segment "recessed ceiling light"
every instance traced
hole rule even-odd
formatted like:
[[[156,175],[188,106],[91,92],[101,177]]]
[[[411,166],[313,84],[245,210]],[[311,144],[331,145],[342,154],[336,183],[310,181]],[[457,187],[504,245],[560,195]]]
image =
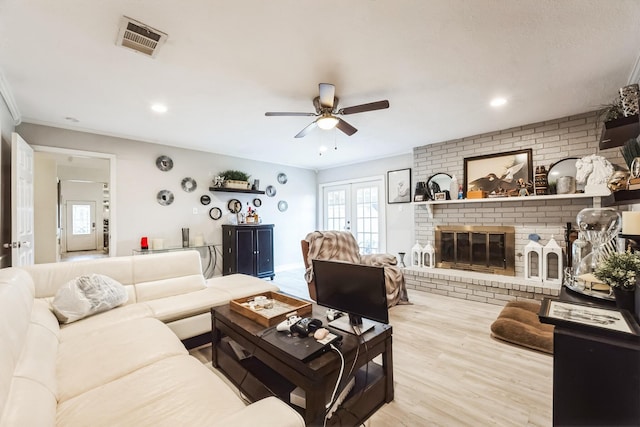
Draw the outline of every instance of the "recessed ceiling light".
[[[498,97],[491,100],[490,105],[493,107],[499,107],[505,105],[507,102],[508,101],[504,98]]]
[[[154,112],[159,113],[166,113],[168,110],[167,106],[163,104],[159,103],[156,103],[151,105],[151,108]]]

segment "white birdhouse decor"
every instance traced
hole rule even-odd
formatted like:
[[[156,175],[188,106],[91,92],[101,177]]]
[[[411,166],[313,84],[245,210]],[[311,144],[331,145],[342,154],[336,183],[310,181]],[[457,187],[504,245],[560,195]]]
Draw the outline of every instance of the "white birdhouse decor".
[[[417,240],[416,243],[412,248],[411,253],[411,266],[414,267],[422,267],[422,248]]]
[[[532,240],[524,247],[525,257],[525,279],[535,281],[542,282],[543,278],[543,246],[536,241]]]
[[[429,241],[428,241],[422,250],[422,266],[426,268],[435,268],[435,252],[434,248]]]
[[[556,241],[553,236],[552,236],[548,243],[543,247],[543,280],[545,284],[548,284],[562,286],[563,257],[563,251]]]

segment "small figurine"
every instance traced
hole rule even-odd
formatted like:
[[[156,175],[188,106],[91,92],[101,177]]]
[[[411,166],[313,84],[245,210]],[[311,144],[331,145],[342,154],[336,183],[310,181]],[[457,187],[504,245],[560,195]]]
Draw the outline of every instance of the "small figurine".
[[[529,194],[527,187],[527,185],[524,180],[525,179],[519,178],[517,182],[517,184],[519,188],[519,196],[528,196]]]

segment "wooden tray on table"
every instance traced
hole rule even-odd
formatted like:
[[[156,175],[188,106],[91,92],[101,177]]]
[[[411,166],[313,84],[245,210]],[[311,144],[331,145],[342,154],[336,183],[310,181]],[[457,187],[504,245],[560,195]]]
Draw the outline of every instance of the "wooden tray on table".
[[[312,303],[279,293],[269,291],[247,297],[236,299],[230,301],[230,309],[266,327],[274,326],[286,319],[288,315],[295,314],[300,317],[305,317],[311,315],[312,311]],[[273,300],[273,308],[262,308],[256,309],[251,307],[249,303],[253,301],[256,296],[264,296],[268,299]]]

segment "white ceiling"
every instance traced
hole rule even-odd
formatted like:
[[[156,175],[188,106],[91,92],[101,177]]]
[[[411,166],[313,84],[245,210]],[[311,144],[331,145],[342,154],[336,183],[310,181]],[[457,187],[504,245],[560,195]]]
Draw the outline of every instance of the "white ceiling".
[[[0,0],[0,66],[23,121],[86,131],[314,169],[318,169],[409,152],[413,147],[592,110],[612,100],[620,87],[639,80],[640,0],[330,0],[320,1],[292,0],[192,0],[179,2],[166,0]],[[341,108],[388,98],[390,109],[342,117],[360,130],[350,138],[338,131],[317,130],[303,139],[292,138],[314,118],[310,117],[264,117],[265,111],[313,112],[312,99],[317,95],[319,82],[335,83]],[[154,59],[115,45],[119,21],[124,14],[168,34],[168,40]],[[510,102],[499,110],[489,107],[489,100],[495,96],[503,96]],[[170,110],[162,116],[149,109],[154,102],[165,102]],[[330,147],[322,156],[318,155],[321,144]],[[77,118],[77,124],[64,118]]]

